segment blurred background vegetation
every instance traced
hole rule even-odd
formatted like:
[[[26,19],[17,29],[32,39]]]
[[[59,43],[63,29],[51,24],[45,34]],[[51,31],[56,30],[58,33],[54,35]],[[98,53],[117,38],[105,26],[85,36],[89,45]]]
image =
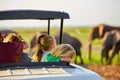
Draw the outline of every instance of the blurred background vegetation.
[[[101,56],[101,50],[102,44],[102,40],[99,40],[97,39],[93,41],[92,55],[92,59],[91,62],[88,58],[88,41],[90,36],[91,30],[93,28],[89,27],[66,27],[68,28],[64,28],[63,31],[64,32],[65,32],[72,36],[73,37],[77,38],[78,39],[82,42],[82,49],[81,49],[83,61],[85,62],[83,63],[87,65],[92,64],[101,64],[100,60]],[[29,44],[31,39],[36,32],[47,31],[47,28],[29,28],[31,29],[26,28],[22,29],[21,28],[19,29],[14,29],[14,31],[16,31],[22,35],[22,36],[28,43]],[[59,28],[53,27],[50,29],[50,35],[54,35],[58,33],[59,33]],[[115,56],[115,57],[112,62],[112,64],[115,64],[120,65],[120,61],[118,60],[118,56]],[[77,57],[77,63],[79,64],[80,62],[79,57]],[[29,49],[25,50],[28,52],[29,52]]]

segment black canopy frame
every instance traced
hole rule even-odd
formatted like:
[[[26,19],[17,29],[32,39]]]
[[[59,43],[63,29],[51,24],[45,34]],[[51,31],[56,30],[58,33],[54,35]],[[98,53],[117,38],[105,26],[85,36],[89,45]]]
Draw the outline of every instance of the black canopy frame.
[[[64,12],[54,11],[40,10],[3,10],[5,11],[0,11],[0,20],[10,20],[25,19],[33,19],[44,20],[48,20],[48,34],[50,34],[50,20],[56,19],[60,19],[61,23],[60,21],[61,24],[60,25],[60,42],[59,42],[61,45],[62,41],[62,37],[63,27],[64,19],[69,19],[70,18],[68,13]]]

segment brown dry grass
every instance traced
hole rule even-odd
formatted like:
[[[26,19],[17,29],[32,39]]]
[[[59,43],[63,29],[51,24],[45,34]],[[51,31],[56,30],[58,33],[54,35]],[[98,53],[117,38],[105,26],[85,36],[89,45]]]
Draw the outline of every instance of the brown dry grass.
[[[87,68],[97,73],[101,76],[105,78],[105,80],[120,80],[120,66],[114,65],[105,65],[107,66],[99,65],[88,65]]]

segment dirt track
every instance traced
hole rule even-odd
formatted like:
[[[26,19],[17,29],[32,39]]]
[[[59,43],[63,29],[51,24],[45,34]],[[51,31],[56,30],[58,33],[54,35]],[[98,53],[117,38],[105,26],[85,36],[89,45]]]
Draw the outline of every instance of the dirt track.
[[[120,80],[120,66],[114,65],[105,65],[107,66],[99,65],[90,65],[88,66],[87,67],[87,68],[97,73],[101,76],[105,78],[105,80]]]

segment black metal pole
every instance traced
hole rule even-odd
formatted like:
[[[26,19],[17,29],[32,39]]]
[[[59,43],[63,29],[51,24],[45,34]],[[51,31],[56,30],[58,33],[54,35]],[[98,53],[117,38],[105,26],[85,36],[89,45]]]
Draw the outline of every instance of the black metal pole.
[[[61,21],[60,30],[60,45],[62,43],[62,39],[63,27],[63,21],[64,21],[62,17]]]
[[[48,36],[50,33],[50,19],[48,19]]]

